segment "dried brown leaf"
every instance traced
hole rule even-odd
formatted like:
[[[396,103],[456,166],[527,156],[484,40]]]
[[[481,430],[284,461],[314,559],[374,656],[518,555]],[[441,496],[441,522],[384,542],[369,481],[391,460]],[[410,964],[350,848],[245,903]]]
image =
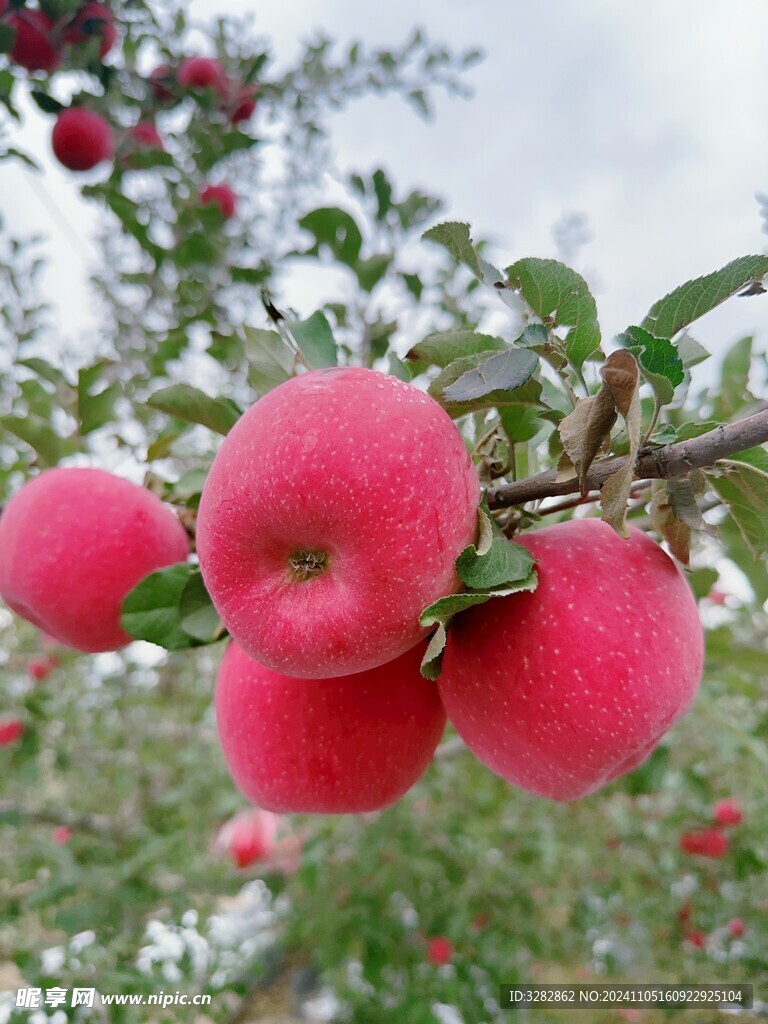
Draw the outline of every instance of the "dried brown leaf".
[[[674,557],[684,565],[689,565],[691,528],[676,515],[671,506],[666,485],[662,485],[655,493],[650,506],[650,515],[653,526],[661,535],[667,543]]]
[[[610,442],[610,433],[619,412],[626,420],[638,388],[638,367],[634,356],[625,349],[611,354],[601,368],[602,386],[596,394],[578,402],[573,411],[559,423],[559,432],[564,450],[558,468],[558,480],[565,480],[577,475],[583,492],[589,469],[596,456]]]
[[[610,390],[617,410],[624,420],[629,446],[628,456],[622,468],[608,478],[601,490],[602,519],[610,525],[620,536],[629,536],[626,524],[627,505],[634,474],[634,468],[641,437],[641,409],[639,395],[639,373],[636,359],[629,351],[623,350],[611,354],[601,370],[604,383]]]

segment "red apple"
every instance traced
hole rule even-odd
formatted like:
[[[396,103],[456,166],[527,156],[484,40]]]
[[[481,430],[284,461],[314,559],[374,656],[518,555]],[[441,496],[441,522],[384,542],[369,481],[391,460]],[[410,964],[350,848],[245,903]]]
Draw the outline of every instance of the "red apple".
[[[154,124],[146,121],[140,121],[129,130],[129,138],[134,149],[157,149],[164,150],[163,140]]]
[[[707,938],[706,934],[699,930],[694,929],[685,933],[685,938],[690,944],[696,948],[702,949],[706,947],[707,942]]]
[[[69,841],[71,837],[71,829],[66,826],[60,826],[55,829],[53,834],[54,842],[60,845],[66,845]]]
[[[38,10],[24,8],[11,12],[6,19],[6,24],[15,30],[15,39],[8,58],[14,63],[32,71],[40,70],[51,73],[59,67],[61,59],[54,40],[54,23],[44,14]]]
[[[446,721],[434,684],[420,677],[421,645],[388,664],[366,672],[337,679],[310,680],[290,678],[263,667],[248,657],[236,643],[230,643],[219,669],[216,693],[217,724],[225,758],[237,786],[253,802],[274,812],[357,813],[378,810],[398,800],[417,781],[429,764]]]
[[[235,106],[231,116],[231,121],[234,123],[249,120],[252,116],[256,108],[258,87],[254,86],[248,86],[241,89],[235,100]]]
[[[726,827],[739,825],[743,819],[743,814],[738,801],[731,799],[724,799],[715,804],[713,810],[713,820],[715,824]]]
[[[52,133],[53,152],[61,164],[73,171],[88,171],[104,161],[113,159],[115,149],[112,128],[102,116],[84,108],[72,107],[60,112]]]
[[[740,918],[734,918],[729,921],[727,928],[731,938],[739,938],[743,936],[746,930],[745,922]]]
[[[12,745],[19,741],[24,731],[24,725],[21,720],[14,718],[0,718],[0,747]]]
[[[177,81],[182,88],[195,90],[212,89],[225,99],[227,97],[230,83],[225,71],[221,64],[218,60],[204,57],[191,57],[183,60],[178,68]]]
[[[729,844],[728,839],[719,829],[709,828],[695,832],[686,832],[680,837],[679,846],[681,851],[687,854],[701,856],[716,859],[722,858],[727,853]]]
[[[81,45],[88,42],[95,37],[100,39],[99,55],[102,59],[108,54],[115,44],[117,37],[112,13],[108,7],[98,2],[88,2],[83,5],[64,30],[62,37],[65,43],[76,45]]]
[[[57,468],[45,471],[24,486],[7,505],[0,519],[0,594],[12,610],[64,644],[85,652],[116,650],[132,641],[120,624],[121,603],[127,594],[144,576],[164,566],[187,559],[188,535],[174,514],[147,490],[112,474],[97,469]]]
[[[209,592],[231,635],[249,654],[275,670],[302,677],[327,677],[362,671],[392,660],[423,638],[418,616],[429,603],[460,588],[454,560],[475,538],[480,485],[465,444],[450,418],[428,395],[395,378],[362,368],[344,367],[309,372],[288,381],[264,396],[243,416],[225,440],[209,474],[200,505],[197,534],[200,563]]]
[[[220,185],[208,185],[202,188],[200,192],[200,200],[203,205],[209,205],[216,204],[225,220],[231,218],[235,213],[237,201],[236,195],[230,187],[224,183]]]
[[[429,962],[436,966],[441,966],[447,964],[452,960],[454,953],[454,949],[450,940],[442,936],[437,936],[427,940],[427,958]]]
[[[520,541],[538,560],[539,585],[536,591],[492,600],[458,616],[449,633],[439,685],[449,719],[478,759],[511,783],[540,796],[566,801],[583,797],[639,765],[694,698],[702,670],[703,636],[692,591],[670,558],[649,537],[632,527],[630,539],[622,539],[605,522],[575,519],[524,535]]]
[[[58,665],[58,660],[55,656],[49,655],[30,659],[27,665],[27,671],[30,678],[37,682],[44,681]]]
[[[173,69],[164,64],[158,66],[150,73],[148,81],[153,95],[156,100],[164,104],[169,104],[177,101],[177,97],[174,93],[172,88],[176,83]]]
[[[245,810],[232,818],[221,828],[214,845],[219,851],[227,853],[239,868],[247,867],[254,863],[268,859],[274,851],[279,821],[278,816],[260,808]]]

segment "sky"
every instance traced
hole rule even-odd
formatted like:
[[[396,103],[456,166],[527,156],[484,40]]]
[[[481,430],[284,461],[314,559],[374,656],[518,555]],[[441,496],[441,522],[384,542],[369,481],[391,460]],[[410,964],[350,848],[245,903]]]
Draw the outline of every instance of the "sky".
[[[557,256],[551,228],[566,211],[586,214],[592,237],[576,261],[595,291],[605,337],[641,319],[653,301],[686,279],[714,270],[735,257],[767,249],[754,193],[768,190],[768,120],[766,113],[768,6],[763,0],[647,0],[643,4],[620,0],[508,0],[504,4],[480,5],[469,0],[389,0],[385,5],[341,0],[283,0],[279,3],[231,0],[226,7],[233,16],[253,12],[255,29],[273,40],[277,66],[288,62],[315,27],[341,42],[359,38],[374,46],[401,43],[415,25],[456,49],[479,46],[487,56],[465,78],[475,93],[470,100],[438,95],[436,118],[425,125],[399,98],[367,98],[332,118],[336,168],[341,172],[385,166],[401,191],[417,186],[445,198],[448,218],[470,221],[476,233],[495,242],[494,262],[504,266],[523,256]],[[40,231],[49,236],[52,265],[47,284],[57,305],[62,332],[71,333],[89,324],[87,276],[97,253],[89,240],[95,225],[93,208],[81,202],[71,176],[47,160],[49,123],[32,115],[19,140],[47,162],[44,180],[5,163],[0,171],[0,211],[12,231]],[[768,299],[735,299],[700,322],[692,334],[717,353],[744,333],[756,333],[761,349],[768,347]],[[221,13],[216,0],[192,0],[191,12],[201,20]]]

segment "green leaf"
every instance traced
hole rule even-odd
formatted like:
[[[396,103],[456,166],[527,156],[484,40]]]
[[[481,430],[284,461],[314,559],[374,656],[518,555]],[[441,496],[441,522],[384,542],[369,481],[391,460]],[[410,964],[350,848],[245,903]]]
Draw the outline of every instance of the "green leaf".
[[[394,353],[389,353],[389,361],[388,374],[409,383],[419,369],[412,364],[406,364]]]
[[[384,277],[392,262],[393,257],[388,254],[376,254],[365,260],[360,260],[354,268],[361,288],[369,294]]]
[[[437,623],[448,623],[453,616],[469,608],[486,602],[491,599],[509,596],[525,591],[535,591],[538,582],[536,573],[533,569],[527,578],[504,587],[498,587],[483,591],[466,591],[441,598],[434,602],[423,611],[420,617],[420,624],[427,628]]]
[[[337,260],[350,266],[357,264],[362,244],[362,234],[352,215],[337,207],[324,207],[312,211],[299,220],[299,226],[315,236],[315,244],[309,252],[317,255],[323,246],[327,246]]]
[[[422,236],[423,240],[431,241],[445,248],[456,262],[462,264],[469,269],[474,276],[483,283],[491,286],[502,279],[498,271],[480,256],[471,239],[470,227],[467,223],[455,222],[443,222],[427,230]]]
[[[92,366],[81,369],[78,374],[77,397],[78,417],[80,434],[84,436],[103,426],[113,419],[114,406],[121,393],[121,385],[117,380],[98,391],[94,391],[94,387],[99,381],[110,364],[103,359]]]
[[[27,367],[39,377],[58,387],[62,385],[70,386],[61,370],[44,359],[37,357],[31,357],[29,358],[17,360],[17,365]]]
[[[539,414],[541,410],[527,406],[518,405],[514,406],[504,406],[499,408],[498,412],[502,427],[510,443],[523,443],[533,439],[542,427],[544,422]]]
[[[530,378],[522,387],[509,391],[494,391],[478,399],[468,402],[448,402],[444,396],[444,391],[458,380],[463,374],[481,364],[488,358],[486,353],[481,353],[456,359],[448,365],[429,386],[428,393],[439,402],[453,418],[462,416],[472,411],[496,407],[500,409],[506,406],[527,406],[539,409],[544,409],[541,400],[542,386],[540,382]]]
[[[215,642],[223,636],[226,632],[204,584],[201,573],[197,573],[190,575],[179,601],[180,626],[186,634],[203,643]]]
[[[763,447],[756,447],[718,461],[718,467],[725,468],[724,475],[708,474],[711,485],[726,504],[745,541],[756,559],[768,551],[768,453]]]
[[[675,346],[669,339],[656,337],[639,327],[630,327],[616,339],[637,357],[643,375],[653,389],[658,405],[667,405],[673,400],[674,390],[685,378],[684,366]]]
[[[424,286],[422,281],[418,274],[402,272],[400,276],[411,295],[415,298],[417,302],[420,301]]]
[[[463,374],[455,382],[444,389],[443,394],[444,399],[449,402],[466,402],[476,400],[496,391],[515,391],[530,379],[538,364],[538,356],[529,350],[521,349],[510,349],[505,352],[494,354]]]
[[[715,569],[707,567],[703,567],[690,571],[685,575],[693,591],[696,598],[700,600],[706,597],[710,592],[719,579],[719,573]]]
[[[455,614],[494,598],[509,596],[518,592],[535,590],[538,580],[532,556],[527,549],[507,540],[489,513],[486,504],[478,509],[479,535],[477,544],[465,548],[456,561],[457,572],[469,590],[440,598],[425,609],[420,616],[420,624],[425,628],[438,625],[422,661],[422,675],[430,679],[438,678],[446,636],[446,628]]]
[[[216,261],[217,251],[215,242],[208,236],[202,233],[194,233],[186,236],[174,250],[174,260],[177,266],[184,268],[192,267],[198,264],[211,264]],[[215,211],[219,209],[217,205],[211,204],[210,209]],[[223,223],[224,219],[220,212],[216,214]]]
[[[739,340],[730,347],[723,360],[721,370],[721,385],[718,391],[713,395],[715,416],[723,420],[729,420],[735,416],[753,400],[749,390],[749,378],[752,362],[753,339],[748,336]]]
[[[376,219],[381,222],[392,207],[392,197],[393,191],[391,183],[382,169],[378,169],[373,172],[372,179],[373,186],[377,201],[377,206]]]
[[[710,358],[711,353],[685,331],[683,331],[675,343],[680,357],[685,368],[688,369]]]
[[[761,281],[768,273],[768,255],[751,255],[736,259],[718,271],[690,281],[682,285],[655,303],[642,323],[642,328],[659,337],[671,338],[681,329],[707,313],[746,286]]]
[[[7,416],[0,419],[0,426],[29,445],[37,454],[41,463],[46,466],[55,466],[63,458],[74,450],[71,440],[60,437],[49,423],[38,416],[31,415],[26,417]]]
[[[248,383],[260,397],[295,375],[295,353],[277,332],[261,329],[245,327],[244,332],[245,350],[248,363]]]
[[[472,545],[462,551],[456,561],[456,569],[463,583],[473,590],[487,590],[528,579],[533,571],[534,561],[528,549],[507,539],[484,507],[480,509],[481,528],[481,539],[478,546]]]
[[[515,339],[514,344],[518,347],[532,348],[536,350],[544,349],[550,344],[549,331],[543,324],[532,324],[525,327],[521,334]]]
[[[439,622],[437,627],[431,637],[422,659],[420,668],[422,677],[435,682],[439,677],[442,665],[443,655],[447,639],[446,628],[443,622]]]
[[[49,95],[41,90],[33,89],[29,91],[31,97],[41,111],[47,114],[58,115],[64,108],[64,104]]]
[[[458,358],[486,352],[505,351],[508,347],[505,341],[498,337],[474,332],[470,330],[463,329],[430,334],[410,350],[406,355],[406,359],[420,360],[443,369]]]
[[[585,280],[576,272],[558,261],[548,259],[524,258],[506,269],[509,285],[514,290],[518,291],[529,306],[546,323],[569,328],[565,337],[565,349],[567,357],[573,366],[580,370],[585,360],[599,349],[601,337],[597,316],[596,304]]]
[[[321,311],[317,311],[305,320],[285,320],[285,325],[292,335],[311,368],[320,368],[336,366],[338,362],[338,351],[331,327],[325,315]]]
[[[225,436],[243,413],[230,398],[212,398],[202,391],[189,385],[177,384],[157,391],[147,399],[147,404],[152,407],[184,421],[202,425]]]
[[[188,563],[177,563],[148,575],[127,595],[122,606],[121,625],[134,638],[157,644],[169,650],[176,650],[200,645],[203,641],[183,629],[182,620],[186,617],[193,617],[200,609],[198,585],[188,592],[186,608],[182,610],[182,599],[191,580],[200,574],[198,566]],[[192,626],[197,627],[198,620],[193,618]]]
[[[0,24],[0,53],[4,54],[9,52],[13,46],[16,34],[15,29],[11,26],[4,24]]]

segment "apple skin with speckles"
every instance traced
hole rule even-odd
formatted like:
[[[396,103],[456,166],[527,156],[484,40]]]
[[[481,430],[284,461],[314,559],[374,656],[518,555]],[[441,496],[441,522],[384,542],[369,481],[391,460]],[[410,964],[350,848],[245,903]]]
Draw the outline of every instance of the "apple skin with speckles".
[[[255,662],[232,641],[226,650],[219,669],[216,688],[217,725],[224,755],[234,780],[245,796],[262,808],[278,813],[362,813],[381,809],[400,799],[418,780],[430,762],[442,734],[446,721],[435,683],[420,677],[420,664],[425,645],[420,644],[392,662],[366,672],[334,679],[300,679],[283,676]]]
[[[422,610],[438,598],[461,589],[454,560],[476,538],[479,481],[466,447],[454,423],[431,397],[396,378],[363,368],[347,367],[308,372],[286,382],[261,398],[238,422],[225,439],[208,476],[201,499],[197,527],[197,546],[204,582],[231,636],[257,661],[291,677],[322,678],[361,672],[396,658],[426,636],[418,621]]]
[[[133,640],[120,626],[121,603],[132,588],[152,571],[187,558],[189,538],[175,514],[154,495],[138,485],[103,470],[86,468],[56,468],[47,470],[24,485],[10,501],[0,517],[0,595],[12,610],[60,643],[84,652],[116,651]]]
[[[493,600],[460,615],[450,630],[438,687],[450,721],[476,756],[497,774],[526,791],[555,800],[570,801],[587,795],[643,763],[668,728],[690,707],[700,681],[703,659],[703,634],[693,593],[674,563],[650,537],[631,527],[629,540],[622,539],[606,524],[590,518],[550,526],[519,538],[538,561],[539,584],[536,591]]]

